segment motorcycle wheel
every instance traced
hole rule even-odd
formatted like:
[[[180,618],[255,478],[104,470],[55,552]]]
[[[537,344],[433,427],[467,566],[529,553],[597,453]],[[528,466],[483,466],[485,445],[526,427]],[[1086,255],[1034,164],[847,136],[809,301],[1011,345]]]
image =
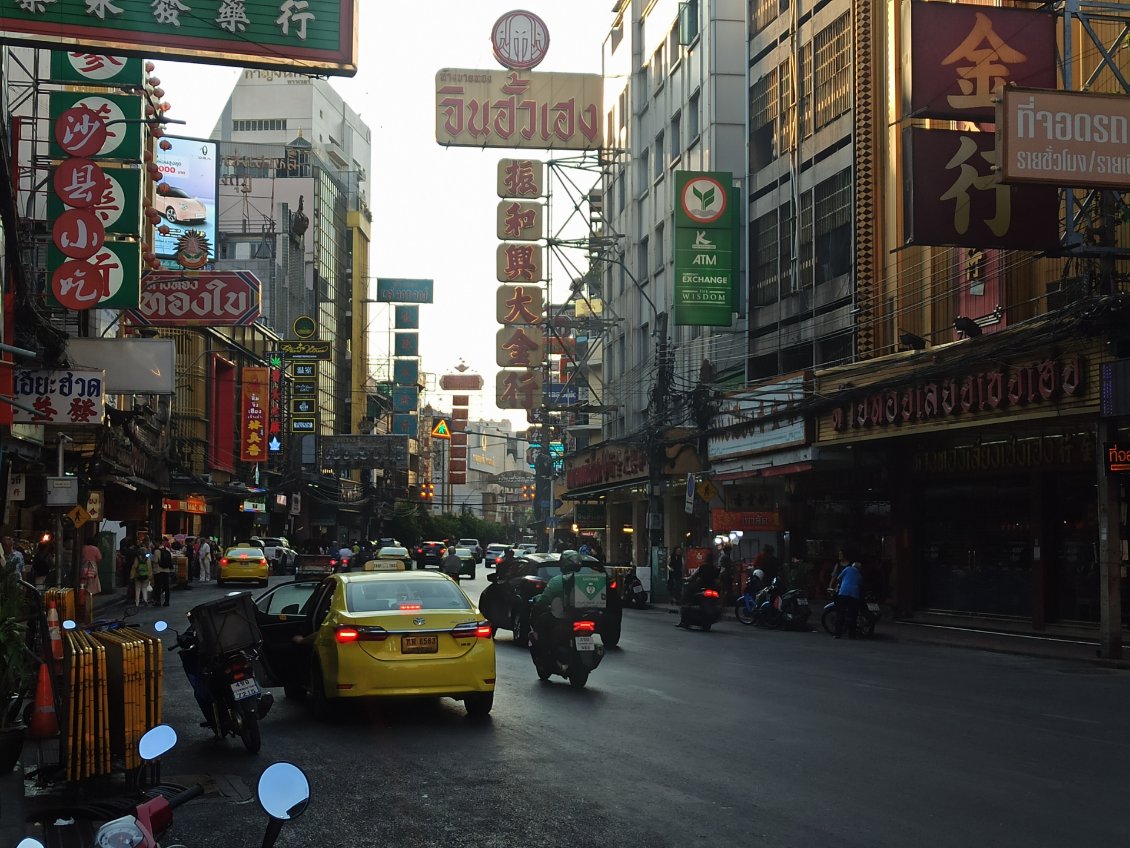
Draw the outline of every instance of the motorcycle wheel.
[[[520,612],[514,611],[512,614],[511,628],[514,635],[514,643],[520,646],[526,646],[528,643],[528,632],[524,626]]]
[[[572,688],[579,689],[584,688],[587,682],[589,674],[589,669],[575,667],[569,671],[569,683]]]
[[[706,621],[701,625],[701,629],[705,632],[709,632],[712,626],[712,622]]]
[[[253,754],[258,753],[261,747],[261,739],[257,709],[254,704],[244,704],[240,708],[242,722],[239,733],[244,745],[248,752]]]
[[[873,636],[877,619],[867,611],[860,614],[857,626],[860,635],[867,637]]]
[[[821,623],[824,630],[830,635],[835,635],[835,620],[836,612],[834,608],[825,610],[821,617]]]
[[[620,640],[622,628],[622,622],[615,625],[606,625],[605,630],[601,633],[603,645],[607,648],[615,648],[618,644]]]
[[[755,621],[754,611],[740,600],[735,606],[735,616],[743,625],[753,625]]]

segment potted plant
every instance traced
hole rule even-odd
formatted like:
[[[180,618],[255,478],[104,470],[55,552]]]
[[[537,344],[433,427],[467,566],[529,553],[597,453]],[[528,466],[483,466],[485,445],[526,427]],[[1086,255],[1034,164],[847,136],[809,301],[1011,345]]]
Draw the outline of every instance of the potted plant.
[[[12,770],[20,756],[26,731],[22,715],[23,698],[32,675],[31,662],[33,658],[27,647],[27,597],[25,588],[15,569],[3,563],[0,567],[0,774],[6,774]]]

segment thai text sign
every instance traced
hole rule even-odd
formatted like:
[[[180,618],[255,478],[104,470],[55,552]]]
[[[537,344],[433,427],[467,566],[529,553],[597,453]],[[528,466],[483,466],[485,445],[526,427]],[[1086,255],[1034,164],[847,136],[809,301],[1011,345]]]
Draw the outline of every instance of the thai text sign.
[[[738,530],[745,532],[757,532],[762,531],[769,532],[785,530],[778,512],[762,511],[731,511],[720,509],[712,509],[711,514],[711,527],[714,531],[723,533]]]
[[[378,278],[377,283],[377,300],[381,302],[396,303],[433,303],[433,295],[434,281],[430,279],[412,279]]]
[[[734,308],[734,283],[738,253],[735,249],[733,232],[734,210],[730,208],[730,187],[733,176],[727,172],[676,172],[675,189],[675,325],[729,326]]]
[[[298,339],[292,340],[288,339],[279,341],[275,346],[284,358],[292,360],[330,360],[332,356],[332,344],[331,340]]]
[[[181,272],[149,272],[142,277],[139,309],[128,312],[130,322],[136,325],[165,326],[251,326],[260,315],[261,283],[251,272],[227,272],[185,271]]]
[[[1084,186],[1125,190],[1130,181],[1130,97],[1121,95],[1005,88],[997,107],[996,134],[1000,179],[1007,183],[1027,182],[1066,186]]]
[[[644,476],[647,472],[647,456],[643,451],[623,446],[604,446],[593,449],[586,453],[573,455],[567,459],[566,482],[568,488],[572,489],[611,484]]]
[[[995,113],[994,92],[1003,85],[1018,82],[1034,88],[1056,88],[1056,20],[1053,14],[1033,10],[935,2],[910,2],[903,5],[903,111],[904,117],[993,120]]]
[[[553,149],[599,149],[602,145],[602,75],[462,69],[441,69],[436,76],[436,141],[442,145],[485,147]]]
[[[13,423],[73,425],[101,425],[105,414],[105,371],[89,369],[37,370],[17,368],[14,374],[13,386],[15,399],[23,405],[36,409],[35,414],[13,406]]]
[[[266,439],[269,396],[269,369],[261,367],[244,367],[242,372],[240,459],[245,462],[263,462],[267,456],[267,446]]]
[[[322,436],[321,441],[323,462],[334,467],[359,469],[372,468],[394,469],[405,471],[409,469],[409,437],[405,435],[348,435]]]
[[[1058,242],[1058,195],[1054,188],[1041,186],[1010,186],[999,183],[994,170],[997,160],[992,133],[933,130],[912,128],[905,131],[904,206],[906,243],[925,245],[952,245],[989,248],[1046,249]]]
[[[0,25],[5,41],[17,41],[57,48],[62,44],[80,46],[101,53],[133,53],[145,56],[166,56],[177,61],[195,60],[245,67],[278,67],[290,71],[304,70],[347,76],[356,73],[356,0],[210,0],[206,3],[177,0],[21,0],[4,4],[0,14]]]
[[[716,430],[708,439],[708,454],[711,462],[806,443],[807,431],[804,414],[798,412],[794,415],[781,414],[805,399],[805,382],[803,376],[793,376],[725,396],[720,402],[715,421]]]

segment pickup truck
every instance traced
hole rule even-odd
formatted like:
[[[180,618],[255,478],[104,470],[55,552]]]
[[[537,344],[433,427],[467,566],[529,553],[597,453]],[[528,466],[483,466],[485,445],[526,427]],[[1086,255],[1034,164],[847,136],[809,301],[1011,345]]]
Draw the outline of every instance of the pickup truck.
[[[295,572],[296,565],[297,551],[292,548],[288,540],[284,537],[267,537],[253,541],[261,541],[265,557],[268,561],[274,574],[287,574]]]
[[[296,558],[295,573],[296,578],[326,576],[346,570],[348,563],[344,563],[337,554],[298,554]]]

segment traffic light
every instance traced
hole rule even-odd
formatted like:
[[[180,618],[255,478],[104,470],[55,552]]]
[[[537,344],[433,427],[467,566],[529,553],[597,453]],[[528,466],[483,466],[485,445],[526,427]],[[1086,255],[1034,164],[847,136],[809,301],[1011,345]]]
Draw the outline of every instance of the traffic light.
[[[434,499],[434,483],[428,482],[421,483],[420,495],[422,500],[429,501]]]

